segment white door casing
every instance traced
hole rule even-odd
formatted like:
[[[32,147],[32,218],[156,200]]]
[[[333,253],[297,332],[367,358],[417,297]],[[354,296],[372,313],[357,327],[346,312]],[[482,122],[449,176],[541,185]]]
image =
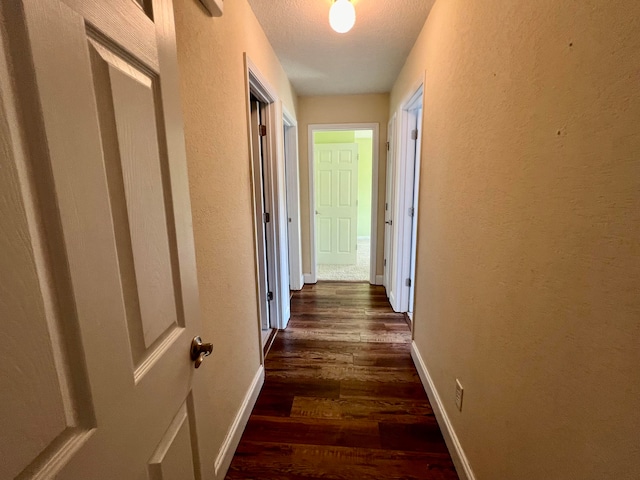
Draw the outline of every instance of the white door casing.
[[[357,144],[348,144],[318,144],[314,146],[315,169],[316,215],[317,237],[316,241],[317,249],[317,263],[322,264],[333,264],[340,265],[356,263],[357,247],[357,228],[358,148]]]
[[[418,218],[414,205],[419,187],[419,174],[420,140],[422,133],[418,128],[418,118],[422,113],[424,79],[421,79],[403,104],[399,113],[398,144],[396,148],[397,160],[394,170],[394,194],[392,240],[392,269],[391,274],[392,294],[389,298],[393,309],[398,312],[408,312],[411,292],[415,285],[415,281],[412,277],[415,271],[411,264],[415,261],[415,250],[413,246],[417,244],[417,237],[414,238],[414,220]],[[417,138],[413,138],[413,130],[417,130]]]
[[[261,120],[266,129],[266,134],[260,141],[263,157],[263,162],[252,152],[256,151],[254,135],[250,135],[249,144],[252,174],[256,252],[258,299],[261,313],[265,304],[269,303],[271,328],[285,329],[290,316],[290,304],[288,272],[288,255],[286,201],[286,184],[284,162],[283,147],[282,114],[281,103],[273,89],[245,52],[244,56],[247,91],[247,109],[249,129],[255,131],[251,124],[251,96],[256,97],[262,106]],[[264,281],[269,274],[269,289],[273,294],[273,300],[268,300]],[[267,242],[264,253],[260,251],[260,239],[263,232]],[[269,211],[269,223],[264,223],[262,214]],[[264,255],[268,255],[270,264],[263,263]],[[259,316],[264,319],[264,313]]]
[[[153,21],[136,2],[125,0],[22,0],[1,3],[0,62],[0,218],[0,270],[3,274],[0,292],[0,432],[0,478],[119,479],[185,480],[211,477],[201,465],[212,463],[199,454],[197,419],[204,410],[202,387],[189,355],[190,340],[200,332],[199,303],[182,121],[179,102],[173,12],[170,0],[153,1]]]

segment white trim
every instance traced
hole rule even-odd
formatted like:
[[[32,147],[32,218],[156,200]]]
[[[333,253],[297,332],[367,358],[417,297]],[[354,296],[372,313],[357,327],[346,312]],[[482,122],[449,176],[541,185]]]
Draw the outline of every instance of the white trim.
[[[249,418],[265,380],[265,374],[264,367],[260,365],[231,426],[220,449],[215,461],[215,477],[221,479],[225,477]]]
[[[383,285],[383,275],[376,275],[376,280],[375,285]]]
[[[303,274],[303,280],[304,284],[313,284],[317,283],[317,278],[313,274],[307,273],[305,274]]]
[[[387,290],[388,296],[389,301],[394,311],[397,311],[395,306],[396,304],[395,292],[391,290]]]
[[[218,17],[223,15],[223,0],[200,0],[201,3],[205,8],[210,16],[214,17]]]
[[[288,240],[289,281],[291,290],[301,290],[304,284],[302,270],[301,241],[300,198],[299,171],[298,146],[298,128],[296,120],[282,104],[283,123],[284,129],[284,151],[286,186],[286,199],[288,219],[290,219],[287,230]]]
[[[428,371],[415,342],[411,343],[411,355],[433,410],[458,474],[461,480],[475,480],[475,477],[461,444],[456,434],[432,379]]]
[[[377,273],[377,240],[378,218],[378,172],[379,154],[379,123],[348,123],[344,124],[308,124],[308,154],[309,168],[310,242],[311,270],[308,282],[305,273],[305,283],[316,283],[317,279],[317,263],[315,217],[315,210],[314,141],[314,131],[347,130],[372,130],[372,174],[371,197],[371,223],[370,246],[370,273],[369,282],[374,285],[378,284],[376,279]]]
[[[265,106],[267,132],[265,150],[268,157],[263,179],[259,177],[259,170],[255,168],[253,156],[251,160],[253,191],[255,239],[256,243],[257,283],[259,307],[259,339],[261,339],[262,313],[266,305],[270,313],[270,328],[285,329],[289,316],[289,294],[287,238],[285,193],[286,189],[284,176],[283,131],[281,104],[274,89],[245,52],[244,55],[245,65],[248,125],[251,126],[250,94],[255,95]],[[269,259],[269,272],[265,271],[264,259],[259,258],[259,244],[264,224],[268,250],[266,254]],[[259,182],[264,182],[266,203],[265,210],[271,214],[271,223],[262,224],[262,212],[258,213],[262,200],[260,194],[262,186]],[[273,299],[270,303],[267,299],[266,285],[267,277],[270,289],[273,293]],[[253,151],[252,140],[249,136],[249,149]]]

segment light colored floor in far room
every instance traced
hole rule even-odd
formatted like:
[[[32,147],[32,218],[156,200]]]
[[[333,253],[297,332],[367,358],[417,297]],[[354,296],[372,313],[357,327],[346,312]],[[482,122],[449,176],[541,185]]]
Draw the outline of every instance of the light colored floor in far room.
[[[369,237],[358,237],[357,262],[355,265],[341,265],[317,264],[317,276],[318,280],[353,281],[369,281],[370,265],[370,241]]]

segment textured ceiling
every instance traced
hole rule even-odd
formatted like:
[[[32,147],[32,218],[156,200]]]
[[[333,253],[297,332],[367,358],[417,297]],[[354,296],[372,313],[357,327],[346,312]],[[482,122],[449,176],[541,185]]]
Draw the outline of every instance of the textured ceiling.
[[[380,93],[390,90],[428,15],[434,0],[352,0],[356,10],[356,24],[350,32],[341,35],[332,30],[328,22],[328,11],[334,0],[248,0],[294,87],[299,95],[318,95]]]

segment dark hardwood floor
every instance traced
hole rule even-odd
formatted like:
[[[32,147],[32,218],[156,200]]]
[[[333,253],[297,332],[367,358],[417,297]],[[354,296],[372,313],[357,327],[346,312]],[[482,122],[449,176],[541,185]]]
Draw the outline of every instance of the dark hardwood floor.
[[[266,380],[225,479],[294,480],[330,479],[335,480],[427,479],[448,480],[458,478],[428,400],[410,356],[410,332],[403,315],[392,312],[383,288],[366,284],[325,282],[307,286],[293,295],[291,302],[292,316],[287,330],[279,332],[266,359]]]

